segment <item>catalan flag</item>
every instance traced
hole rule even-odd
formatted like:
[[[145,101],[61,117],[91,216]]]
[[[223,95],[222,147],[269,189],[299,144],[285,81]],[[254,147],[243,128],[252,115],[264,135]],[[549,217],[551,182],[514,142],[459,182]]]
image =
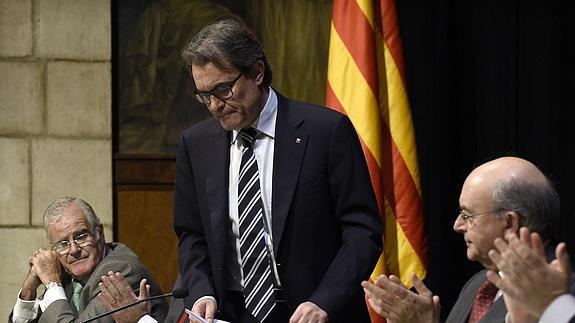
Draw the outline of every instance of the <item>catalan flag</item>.
[[[381,274],[395,274],[407,285],[411,286],[411,273],[415,272],[420,278],[425,277],[427,250],[424,228],[420,182],[413,126],[406,89],[401,43],[394,0],[334,0],[330,36],[326,105],[349,116],[362,142],[380,212],[384,222],[384,250],[371,276],[372,280]],[[375,312],[370,311],[372,322],[384,322]]]

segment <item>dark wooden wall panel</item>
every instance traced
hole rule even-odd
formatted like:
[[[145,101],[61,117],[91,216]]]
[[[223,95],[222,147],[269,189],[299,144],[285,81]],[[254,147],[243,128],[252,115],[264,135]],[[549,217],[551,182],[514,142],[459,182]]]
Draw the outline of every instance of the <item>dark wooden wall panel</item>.
[[[125,244],[138,254],[143,263],[147,266],[158,282],[165,293],[171,291],[178,274],[177,255],[177,239],[172,229],[173,185],[175,174],[175,158],[174,154],[166,155],[155,155],[116,155],[114,164],[115,194],[115,236],[116,240]]]

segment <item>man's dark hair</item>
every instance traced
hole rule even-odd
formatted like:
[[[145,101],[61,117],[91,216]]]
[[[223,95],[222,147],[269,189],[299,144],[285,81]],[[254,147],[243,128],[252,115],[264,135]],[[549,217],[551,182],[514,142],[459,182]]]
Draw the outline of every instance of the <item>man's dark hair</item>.
[[[265,87],[270,86],[272,79],[272,73],[269,63],[260,43],[256,36],[246,25],[235,19],[227,17],[206,26],[197,34],[192,38],[182,51],[182,58],[188,71],[190,71],[192,64],[202,66],[210,62],[222,70],[226,71],[233,67],[239,71],[244,75],[249,75],[255,66],[258,60],[262,61],[265,67],[264,76],[262,84]]]
[[[558,194],[552,183],[548,180],[544,183],[538,183],[514,178],[497,184],[493,192],[493,201],[496,208],[498,209],[516,212],[520,217],[520,225],[528,227],[530,231],[539,233],[544,241],[553,241],[557,236],[560,213],[560,199]]]

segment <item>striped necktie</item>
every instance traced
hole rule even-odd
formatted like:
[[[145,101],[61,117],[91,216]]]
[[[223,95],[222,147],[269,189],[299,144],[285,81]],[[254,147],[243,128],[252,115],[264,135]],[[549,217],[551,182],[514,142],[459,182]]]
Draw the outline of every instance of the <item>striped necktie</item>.
[[[261,323],[274,308],[273,286],[272,273],[264,239],[264,217],[258,167],[252,146],[258,131],[252,127],[240,131],[244,146],[240,168],[238,188],[238,205],[239,219],[241,264],[244,277],[244,292],[246,309]]]

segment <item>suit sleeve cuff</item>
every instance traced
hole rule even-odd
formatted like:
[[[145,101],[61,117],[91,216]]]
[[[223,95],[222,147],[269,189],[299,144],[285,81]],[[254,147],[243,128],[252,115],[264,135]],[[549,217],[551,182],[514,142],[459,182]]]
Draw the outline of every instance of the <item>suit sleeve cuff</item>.
[[[193,307],[197,305],[196,304],[205,299],[209,299],[213,300],[217,305],[217,302],[215,298],[216,297],[210,296],[203,296],[201,297],[194,302]]]
[[[564,294],[557,298],[546,308],[541,317],[539,323],[548,323],[555,322],[559,323],[568,322],[575,316],[575,297],[568,294]]]

